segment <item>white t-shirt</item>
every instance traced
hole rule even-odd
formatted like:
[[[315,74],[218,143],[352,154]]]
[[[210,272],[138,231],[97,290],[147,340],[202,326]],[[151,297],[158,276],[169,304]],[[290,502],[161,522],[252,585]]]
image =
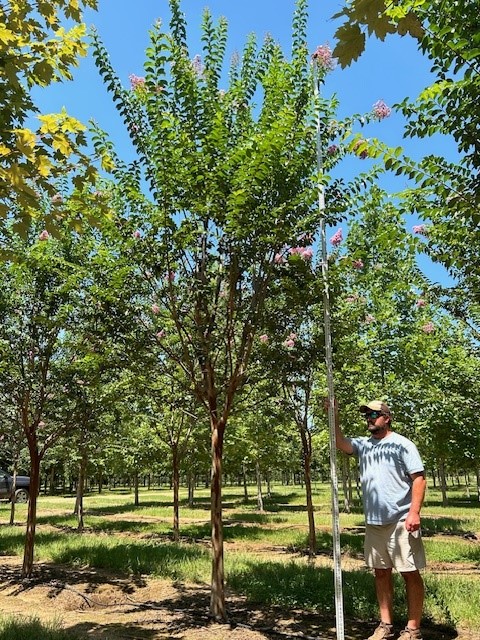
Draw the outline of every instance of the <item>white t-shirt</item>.
[[[365,516],[367,524],[386,524],[399,521],[405,518],[411,506],[412,488],[412,480],[409,474],[424,472],[424,467],[415,444],[403,436],[393,432],[381,439],[376,439],[372,437],[358,437],[349,439],[353,447],[353,453],[358,459]]]

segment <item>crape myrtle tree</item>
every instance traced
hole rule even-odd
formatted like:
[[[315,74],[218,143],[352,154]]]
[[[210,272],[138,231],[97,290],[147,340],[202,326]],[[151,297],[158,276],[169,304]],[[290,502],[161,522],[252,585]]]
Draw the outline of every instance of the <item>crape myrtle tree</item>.
[[[205,11],[202,26],[203,55],[192,57],[188,50],[185,23],[178,0],[171,0],[170,33],[163,32],[159,21],[151,31],[144,76],[131,76],[131,88],[124,88],[112,69],[107,53],[95,35],[94,47],[97,65],[125,121],[139,158],[132,166],[126,166],[118,159],[110,142],[97,130],[95,143],[98,154],[110,154],[128,225],[136,225],[137,247],[130,256],[145,274],[151,274],[152,295],[148,304],[151,326],[168,334],[168,341],[158,338],[166,359],[173,359],[182,368],[210,421],[212,462],[211,489],[212,558],[211,615],[225,620],[224,568],[222,518],[222,466],[224,433],[237,393],[245,382],[254,342],[262,322],[265,301],[276,275],[274,256],[285,246],[302,245],[297,239],[301,234],[313,234],[317,225],[315,158],[315,138],[310,57],[306,48],[306,1],[298,0],[293,25],[292,59],[288,60],[278,45],[269,36],[259,48],[253,35],[249,38],[241,56],[233,56],[227,77],[223,70],[228,25],[223,18],[215,25],[209,12]],[[142,196],[143,178],[148,186]]]
[[[4,320],[0,328],[2,365],[0,372],[2,393],[17,415],[27,442],[30,460],[30,495],[27,518],[27,527],[22,575],[29,577],[32,571],[36,520],[36,510],[40,479],[40,463],[46,452],[59,438],[75,425],[62,414],[61,405],[56,399],[61,396],[64,376],[72,356],[65,344],[65,332],[72,328],[81,304],[81,292],[85,274],[81,266],[81,252],[70,234],[65,234],[60,241],[53,239],[46,230],[39,231],[33,224],[24,240],[10,226],[4,228],[3,243],[16,259],[5,263],[2,272],[2,312]]]
[[[418,49],[432,64],[433,82],[414,99],[405,99],[396,107],[406,118],[405,137],[424,139],[437,135],[453,137],[459,153],[458,160],[454,161],[431,154],[425,156],[421,162],[416,163],[402,156],[388,159],[388,168],[411,179],[413,187],[405,192],[405,209],[409,212],[415,211],[425,223],[416,227],[424,237],[423,250],[434,260],[445,266],[456,281],[456,286],[445,289],[437,285],[431,287],[433,295],[437,296],[451,313],[463,320],[478,332],[479,306],[478,232],[480,221],[480,145],[478,131],[480,126],[478,105],[480,98],[480,20],[477,3],[472,0],[447,0],[440,5],[432,0],[404,0],[389,4],[381,0],[352,0],[335,17],[345,19],[336,32],[337,44],[334,51],[343,67],[359,57],[365,49],[367,36],[373,35],[383,40],[392,33],[414,37],[418,42]]]

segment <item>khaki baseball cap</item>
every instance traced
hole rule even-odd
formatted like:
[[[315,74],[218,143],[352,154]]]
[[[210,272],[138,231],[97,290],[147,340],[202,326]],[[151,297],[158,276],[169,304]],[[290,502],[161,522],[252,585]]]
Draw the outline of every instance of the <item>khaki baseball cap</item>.
[[[365,413],[369,411],[378,411],[387,414],[391,414],[391,410],[387,404],[379,400],[372,400],[368,404],[359,406],[360,413]]]

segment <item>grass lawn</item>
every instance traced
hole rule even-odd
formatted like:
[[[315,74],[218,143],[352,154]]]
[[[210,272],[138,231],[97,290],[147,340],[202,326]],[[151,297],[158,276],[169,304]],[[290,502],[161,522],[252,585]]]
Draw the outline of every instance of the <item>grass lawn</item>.
[[[209,490],[196,490],[194,509],[187,506],[186,493],[182,492],[180,517],[181,543],[171,541],[173,514],[170,490],[141,491],[139,507],[133,506],[133,495],[119,490],[87,495],[85,499],[85,532],[78,533],[72,511],[75,499],[71,496],[39,497],[36,554],[36,561],[108,571],[131,576],[148,576],[178,583],[208,584],[210,579],[210,517]],[[315,484],[314,497],[318,555],[315,561],[309,563],[304,552],[307,546],[307,522],[304,493],[301,487],[274,485],[272,496],[264,500],[265,512],[257,512],[255,498],[245,504],[241,487],[224,487],[224,526],[226,581],[228,590],[258,605],[302,610],[310,614],[335,612],[331,557],[332,546],[329,485]],[[431,623],[476,630],[480,608],[480,540],[480,509],[480,505],[457,490],[447,508],[441,506],[439,493],[430,489],[423,513],[423,531],[429,566],[425,572],[426,592],[425,619]],[[357,506],[354,513],[341,513],[344,607],[346,616],[372,621],[377,617],[373,577],[362,564],[363,532],[363,515]],[[22,556],[26,506],[17,505],[15,526],[8,526],[9,506],[3,503],[0,507],[0,549],[3,556]],[[27,619],[17,634],[15,620],[5,618],[0,626],[0,640],[32,639],[61,640],[66,637],[60,627],[46,629],[44,635],[29,630],[40,624],[38,620]],[[404,620],[406,608],[402,580],[396,576],[396,617]]]

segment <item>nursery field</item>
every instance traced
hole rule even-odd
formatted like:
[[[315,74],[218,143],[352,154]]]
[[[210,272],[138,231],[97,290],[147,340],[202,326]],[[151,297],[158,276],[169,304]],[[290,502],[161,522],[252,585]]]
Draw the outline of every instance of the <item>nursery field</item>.
[[[134,507],[133,494],[118,490],[85,496],[85,531],[77,533],[73,496],[39,497],[35,574],[30,581],[20,580],[26,506],[17,505],[15,526],[9,526],[10,505],[0,504],[0,640],[64,640],[68,638],[103,640],[258,640],[262,638],[335,638],[335,617],[329,487],[319,483],[314,489],[318,554],[310,561],[305,552],[307,544],[307,520],[303,490],[298,486],[273,486],[271,497],[264,499],[264,512],[257,511],[254,494],[246,504],[241,487],[224,488],[224,535],[229,624],[217,624],[208,618],[210,567],[209,490],[197,490],[193,508],[189,508],[183,493],[180,514],[181,541],[172,542],[173,511],[170,490],[153,490],[140,492],[140,506]],[[423,531],[429,566],[425,572],[426,592],[424,639],[480,640],[480,504],[464,494],[464,487],[451,488],[449,507],[441,507],[439,494],[430,488],[423,512]],[[361,640],[367,637],[375,625],[376,613],[373,578],[363,565],[363,517],[359,508],[355,513],[341,513],[345,634],[348,639]],[[399,630],[405,619],[405,602],[401,580],[396,581],[396,618]]]

